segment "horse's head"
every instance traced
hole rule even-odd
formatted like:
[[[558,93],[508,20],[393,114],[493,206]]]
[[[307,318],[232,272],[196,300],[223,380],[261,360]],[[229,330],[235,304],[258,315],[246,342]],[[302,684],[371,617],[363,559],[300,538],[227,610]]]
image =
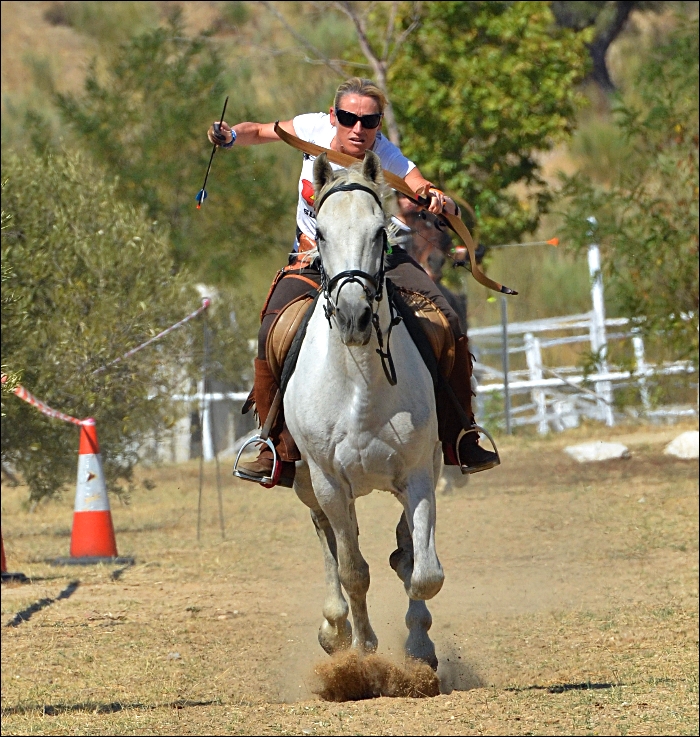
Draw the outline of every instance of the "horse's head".
[[[316,196],[318,250],[322,265],[323,285],[328,304],[327,311],[335,316],[341,339],[347,345],[365,345],[370,341],[375,300],[381,299],[384,276],[383,262],[386,243],[386,215],[382,206],[388,190],[384,186],[379,156],[368,150],[363,161],[347,169],[334,172],[324,153],[317,158],[314,165],[314,181]]]

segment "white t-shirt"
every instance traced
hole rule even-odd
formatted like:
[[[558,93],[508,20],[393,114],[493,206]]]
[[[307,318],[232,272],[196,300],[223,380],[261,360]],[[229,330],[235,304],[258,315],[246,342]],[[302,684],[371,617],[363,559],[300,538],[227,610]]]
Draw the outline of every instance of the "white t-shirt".
[[[305,153],[298,187],[299,195],[297,213],[297,227],[312,239],[316,239],[316,218],[313,203],[314,188],[313,183],[313,165],[316,157]],[[330,124],[330,115],[326,113],[312,113],[298,116],[293,119],[294,130],[300,139],[328,148],[336,134],[336,128]],[[379,132],[371,149],[379,156],[382,168],[404,179],[416,165],[404,156],[398,147],[393,144]],[[331,162],[331,167],[335,170],[344,168]],[[296,241],[294,251],[299,247]]]

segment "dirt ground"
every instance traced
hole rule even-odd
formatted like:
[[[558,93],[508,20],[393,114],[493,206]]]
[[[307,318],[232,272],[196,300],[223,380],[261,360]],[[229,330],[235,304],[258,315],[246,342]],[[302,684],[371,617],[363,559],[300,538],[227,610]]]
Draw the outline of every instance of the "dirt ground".
[[[314,665],[326,658],[316,640],[324,593],[320,548],[307,511],[289,490],[268,490],[231,479],[229,461],[222,463],[225,541],[220,533],[213,464],[206,464],[201,542],[197,543],[198,464],[143,471],[129,506],[112,503],[119,553],[136,557],[135,566],[53,568],[45,559],[68,554],[73,494],[28,512],[25,488],[2,486],[2,526],[9,569],[32,577],[29,584],[2,584],[2,734],[698,734],[698,462],[671,459],[662,453],[665,444],[692,424],[669,427],[585,427],[546,439],[502,439],[503,465],[438,498],[437,550],[446,573],[445,586],[430,605],[440,665],[441,696],[426,699],[388,698],[339,703],[324,702],[314,695]],[[398,660],[404,636],[405,595],[388,562],[400,509],[391,495],[377,492],[358,502],[362,549],[371,569],[370,614],[380,640],[379,653]],[[631,459],[580,466],[562,451],[565,445],[592,439],[618,440],[631,448]]]

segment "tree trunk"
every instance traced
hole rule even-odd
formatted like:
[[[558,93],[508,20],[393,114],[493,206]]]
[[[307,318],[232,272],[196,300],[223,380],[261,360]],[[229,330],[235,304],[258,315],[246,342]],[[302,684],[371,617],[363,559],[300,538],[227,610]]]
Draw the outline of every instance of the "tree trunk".
[[[638,3],[634,0],[620,0],[616,3],[615,16],[609,26],[597,34],[589,47],[593,65],[592,78],[605,92],[613,92],[616,88],[610,76],[606,61],[607,50],[622,30],[631,12]]]

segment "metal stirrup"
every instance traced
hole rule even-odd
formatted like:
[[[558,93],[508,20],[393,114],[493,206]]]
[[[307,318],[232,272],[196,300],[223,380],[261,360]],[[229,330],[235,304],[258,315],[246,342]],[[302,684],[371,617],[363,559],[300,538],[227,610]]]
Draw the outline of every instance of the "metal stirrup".
[[[240,449],[234,462],[233,475],[242,479],[259,483],[266,488],[271,488],[277,485],[280,479],[282,466],[278,459],[277,453],[273,443],[269,438],[263,438],[262,435],[255,435],[246,441]],[[240,458],[244,451],[249,445],[259,443],[265,443],[271,450],[273,454],[273,468],[270,476],[257,477],[247,473],[245,471],[238,468]]]
[[[234,462],[233,475],[239,478],[250,481],[256,482],[266,488],[272,488],[278,484],[281,476],[282,465],[279,460],[278,455],[273,443],[269,438],[270,431],[277,417],[282,400],[282,392],[278,389],[270,409],[265,423],[260,433],[249,438],[241,447]],[[273,456],[273,466],[271,475],[261,477],[253,476],[238,468],[239,462],[243,453],[248,446],[257,443],[265,443],[272,452]]]
[[[474,423],[468,430],[462,430],[458,436],[455,449],[456,454],[460,469],[467,469],[461,472],[469,474],[484,470],[488,470],[496,466],[500,465],[501,462],[499,453],[492,435],[484,428]],[[496,455],[496,461],[493,466],[489,466],[488,469],[482,469],[474,468],[472,469],[468,466],[462,463],[460,456],[459,449],[461,438],[470,433],[481,433],[487,437],[491,444]]]

